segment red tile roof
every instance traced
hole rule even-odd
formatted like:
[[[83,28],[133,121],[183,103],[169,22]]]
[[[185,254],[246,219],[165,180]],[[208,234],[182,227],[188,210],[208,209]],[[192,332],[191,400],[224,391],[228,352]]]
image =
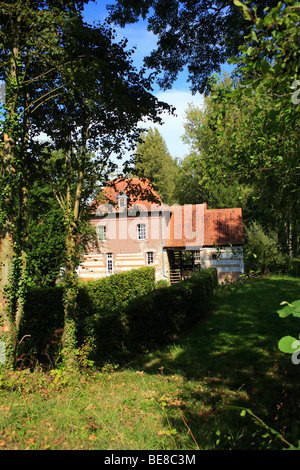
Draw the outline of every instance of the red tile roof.
[[[117,212],[117,197],[121,192],[127,195],[128,198],[127,203],[127,207],[130,207],[140,205],[143,209],[150,210],[163,203],[157,193],[153,188],[149,180],[145,178],[117,178],[106,185],[100,196],[98,205],[96,202],[96,207],[102,204],[111,204],[115,205],[115,209]]]
[[[204,235],[204,245],[208,246],[212,246],[215,244],[222,246],[231,244],[234,245],[242,245],[244,241],[244,232],[242,214],[242,208],[233,208],[231,209],[214,209],[206,210],[204,214],[204,222],[205,226]]]
[[[152,210],[161,206],[162,210],[166,210],[170,209],[170,218],[168,235],[164,245],[167,248],[183,248],[187,246],[214,246],[214,244],[221,246],[235,245],[242,245],[244,241],[244,234],[242,214],[241,208],[221,209],[207,209],[207,204],[198,205],[173,206],[169,208],[164,205],[148,179],[131,178],[127,179],[123,178],[117,178],[109,183],[102,192],[96,207],[100,207],[104,204],[114,204],[114,210],[118,212],[117,203],[117,196],[122,192],[128,196],[127,204],[127,208],[139,206],[148,211]]]
[[[203,206],[203,216],[201,219],[201,211],[196,214],[196,207],[201,207],[193,204],[192,216],[192,220],[185,226],[184,215],[184,209],[188,206],[179,206],[173,209],[170,218],[170,225],[169,236],[165,243],[165,248],[181,248],[200,245],[205,246],[214,246],[242,245],[244,239],[244,235],[242,215],[242,211],[240,208],[226,209],[216,209],[208,210],[205,203]],[[201,226],[204,222],[204,232]],[[191,236],[191,231],[194,232],[194,236]],[[197,231],[194,230],[197,223]]]

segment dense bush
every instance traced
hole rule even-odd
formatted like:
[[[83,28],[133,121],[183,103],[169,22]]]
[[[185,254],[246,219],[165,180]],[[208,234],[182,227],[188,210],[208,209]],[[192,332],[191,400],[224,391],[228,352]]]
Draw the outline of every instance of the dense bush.
[[[155,285],[156,289],[164,288],[169,286],[169,282],[165,279],[161,279],[155,282],[157,283]]]
[[[124,309],[128,302],[138,295],[143,295],[152,291],[155,286],[155,268],[147,267],[84,283],[80,286],[77,301],[78,306],[77,313],[77,336],[79,345],[83,344],[86,338],[90,336],[93,328],[106,332],[101,344],[101,350],[115,350],[116,342],[120,341],[122,345],[121,334],[123,327],[120,318],[122,308]],[[26,334],[26,338],[20,348],[21,359],[25,354],[28,360],[29,355],[36,357],[40,362],[51,361],[58,353],[62,329],[64,325],[63,288],[56,285],[56,287],[36,287],[29,289],[24,308],[24,312],[20,330],[20,340]],[[95,321],[98,326],[95,328]]]
[[[119,334],[119,340],[114,343],[116,350],[105,349],[106,353],[119,353],[124,354],[124,352],[131,353],[144,350],[156,345],[164,344],[171,339],[173,335],[194,324],[211,311],[214,294],[217,283],[217,273],[215,269],[211,268],[199,272],[181,283],[161,289],[156,289],[145,295],[140,295],[128,303],[126,307],[115,312],[114,319],[115,337]],[[97,350],[97,357],[101,356],[103,351],[101,347],[107,340],[107,331],[102,327],[97,328],[97,324],[103,325],[104,318],[101,314],[93,318],[98,345]],[[112,328],[108,329],[112,335]],[[107,360],[112,357],[107,356]],[[108,320],[113,318],[109,316]]]
[[[63,293],[62,287],[34,287],[29,289],[26,300],[19,334],[20,340],[27,335],[19,349],[20,355],[20,365],[28,365],[29,355],[41,362],[49,362],[51,357],[57,356],[58,346],[60,341],[60,337],[64,324]],[[25,363],[23,363],[23,356]]]
[[[245,235],[246,235],[245,256],[245,268],[246,272],[254,271],[257,272],[269,272],[287,271],[289,262],[288,256],[282,253],[276,232],[266,232],[259,223],[253,221],[250,226],[246,228]]]
[[[86,283],[80,286],[77,302],[77,332],[78,346],[89,343],[91,359],[99,363],[123,359],[132,354],[157,344],[165,343],[170,337],[184,328],[193,324],[211,310],[214,290],[217,284],[217,275],[214,269],[203,270],[181,283],[161,289],[155,289],[155,268],[149,267],[118,274]],[[26,301],[20,335],[31,335],[30,340],[23,347],[23,352],[29,351],[37,356],[38,361],[45,362],[46,355],[53,364],[59,342],[58,333],[63,327],[64,317],[62,299],[62,287],[36,288],[30,290]]]
[[[155,286],[155,269],[151,266],[113,275],[112,276],[88,282],[81,287],[78,297],[78,319],[77,324],[78,328],[77,335],[79,346],[86,338],[90,338],[90,342],[94,345],[94,351],[95,359],[107,361],[113,357],[117,357],[125,355],[127,350],[126,345],[126,341],[127,309],[129,302],[140,296],[146,295],[154,290]]]
[[[113,312],[121,306],[125,304],[131,299],[137,296],[146,294],[155,288],[155,270],[152,266],[133,270],[88,282],[82,285],[80,291],[78,299],[79,309],[82,313],[90,315],[92,308],[93,312],[106,311]],[[85,304],[88,298],[89,302],[88,305]]]
[[[295,276],[300,276],[300,259],[294,258],[291,261],[289,271],[289,273]]]

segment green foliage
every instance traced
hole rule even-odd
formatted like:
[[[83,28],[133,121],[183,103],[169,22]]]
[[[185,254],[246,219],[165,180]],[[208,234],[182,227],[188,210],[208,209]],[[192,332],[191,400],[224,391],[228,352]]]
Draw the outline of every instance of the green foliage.
[[[59,276],[61,267],[65,265],[65,226],[60,213],[53,209],[47,213],[42,214],[38,217],[29,219],[28,228],[28,249],[27,254],[28,270],[30,273],[31,282],[33,285],[48,286],[54,285]]]
[[[245,230],[246,241],[245,252],[245,268],[247,272],[253,271],[263,273],[268,271],[275,272],[281,270],[287,271],[289,264],[288,257],[281,252],[277,234],[274,232],[267,233],[258,222],[252,222]]]
[[[122,312],[131,299],[139,295],[144,295],[153,290],[155,285],[155,275],[154,268],[148,267],[119,274],[82,284],[78,288],[76,303],[76,315],[70,319],[71,323],[70,327],[74,328],[73,320],[75,321],[77,346],[81,347],[88,342],[90,350],[100,347],[104,352],[118,350],[122,347]],[[33,359],[52,367],[60,358],[61,352],[61,341],[64,330],[64,304],[65,290],[63,286],[53,287],[31,287],[28,292],[24,308],[24,315],[20,329],[20,337],[27,336],[20,348],[19,355],[19,364],[28,365]],[[95,345],[93,338],[101,336],[104,342],[99,347],[99,342]],[[70,336],[74,339],[74,333]]]
[[[261,441],[266,440],[270,444],[266,447],[270,449],[270,445],[274,439],[281,441],[285,447],[290,450],[300,450],[300,442],[298,439],[298,445],[295,446],[285,439],[282,433],[279,432],[275,429],[266,424],[266,422],[254,414],[251,409],[243,408],[240,415],[244,417],[248,414],[259,427],[263,429]],[[300,334],[298,339],[292,336],[286,335],[279,340],[278,345],[279,350],[284,353],[291,354],[293,364],[298,365],[300,361],[298,357],[300,353]],[[278,312],[280,318],[285,318],[291,315],[296,318],[300,318],[300,300],[297,300],[291,303],[284,301],[279,304],[284,307],[276,311]],[[239,407],[231,407],[236,409]],[[252,435],[256,437],[256,433]]]
[[[130,355],[147,349],[157,344],[164,344],[183,328],[190,327],[211,311],[214,294],[217,283],[217,275],[214,269],[203,270],[180,284],[155,290],[155,268],[147,267],[85,283],[80,286],[78,291],[76,321],[77,344],[75,352],[83,364],[94,360],[97,364],[123,360]],[[20,335],[30,335],[29,339],[25,340],[20,351],[20,363],[26,364],[35,358],[39,362],[52,367],[61,358],[61,338],[64,325],[63,288],[57,286],[53,288],[31,288],[28,293]]]
[[[166,204],[172,204],[173,202],[175,185],[174,180],[176,168],[176,164],[169,153],[165,142],[157,128],[151,129],[141,135],[141,141],[136,148],[135,163],[133,172],[137,177],[148,178],[162,200]]]
[[[292,362],[298,365],[300,361],[298,357],[300,352],[300,334],[298,339],[294,337],[288,335],[283,337],[279,341],[278,346],[281,351],[285,353],[292,354]],[[300,300],[297,300],[291,303],[284,301],[280,304],[285,306],[277,312],[281,318],[285,318],[291,315],[296,318],[300,318]]]
[[[106,363],[101,370],[70,371],[58,368],[44,374],[40,369],[16,371],[0,370],[1,413],[0,418],[0,449],[70,450],[75,449],[151,449],[196,450],[193,435],[200,450],[280,450],[287,447],[279,435],[292,445],[287,449],[295,449],[299,446],[298,369],[277,348],[278,337],[288,331],[296,336],[292,318],[281,319],[274,313],[282,299],[296,299],[299,292],[300,279],[276,275],[253,280],[240,285],[236,290],[224,293],[221,288],[214,302],[214,313],[193,328],[173,339],[171,344],[150,352],[118,370],[116,363]],[[82,354],[93,345],[85,342],[82,346]],[[241,408],[231,410],[230,406],[246,408],[240,417]],[[270,429],[278,430],[278,437]],[[260,419],[269,427],[261,426]],[[257,420],[247,410],[251,410]],[[219,442],[216,447],[216,434]]]
[[[26,337],[20,346],[19,351],[18,366],[30,366],[37,361],[41,363],[47,363],[51,366],[53,361],[58,357],[61,347],[61,340],[64,324],[63,287],[29,287],[24,308],[24,312],[20,327],[20,339],[26,335]]]
[[[179,73],[186,67],[189,81],[192,91],[203,93],[210,89],[209,78],[213,72],[219,72],[221,66],[229,57],[238,53],[238,46],[244,42],[243,37],[247,28],[247,22],[243,16],[242,11],[232,2],[221,3],[215,0],[204,1],[172,0],[165,2],[154,0],[118,0],[109,6],[112,19],[122,26],[138,21],[141,16],[148,21],[148,29],[157,36],[157,42],[156,47],[146,59],[147,65],[163,73],[158,80],[161,87],[165,89],[171,88]],[[258,12],[263,16],[265,7],[276,5],[276,0],[259,0],[255,2],[249,1],[250,6],[256,5]]]
[[[80,289],[81,293],[78,299],[78,305],[82,314],[91,314],[90,306],[92,306],[93,312],[107,311],[112,312],[116,310],[121,306],[126,304],[130,300],[138,296],[142,296],[153,290],[155,285],[155,271],[153,267],[146,267],[122,273],[115,274],[111,276],[88,282],[81,285]],[[86,297],[90,299],[90,304],[85,306]]]
[[[4,79],[6,89],[5,112],[1,127],[5,143],[1,146],[0,177],[0,222],[6,225],[5,229],[6,239],[12,238],[16,255],[22,267],[14,272],[14,277],[10,287],[16,290],[16,296],[25,290],[27,284],[26,267],[31,270],[34,283],[46,285],[52,283],[60,263],[64,261],[67,283],[65,300],[66,340],[74,344],[75,325],[73,317],[75,304],[72,299],[73,281],[80,244],[89,234],[82,230],[90,201],[107,175],[107,169],[116,166],[109,161],[112,154],[120,158],[127,149],[132,149],[140,134],[139,123],[145,115],[154,122],[162,121],[158,114],[171,108],[151,94],[152,77],[148,77],[144,68],[140,72],[135,69],[131,57],[133,52],[126,49],[126,39],[116,43],[114,32],[107,24],[90,26],[84,22],[83,11],[85,0],[22,2],[18,0],[1,5],[0,14],[0,79]],[[52,198],[54,195],[61,210],[60,220],[64,223],[63,229],[59,230],[59,218],[55,218],[53,207],[49,209],[51,216],[43,212],[32,218],[28,217],[27,205],[31,195],[31,174],[36,168],[38,188],[42,194],[47,179]],[[55,238],[47,239],[51,234],[46,226],[54,216],[57,231]],[[12,272],[13,251],[6,257],[1,243],[1,268],[5,257]],[[34,138],[46,133],[46,143]],[[15,316],[17,329],[21,311],[20,307]],[[2,307],[5,302],[0,298],[1,316],[5,316]],[[32,233],[29,241],[26,230],[33,227]],[[30,252],[26,266],[26,251],[28,247]],[[40,236],[45,243],[34,243]],[[55,246],[59,253],[54,256]]]
[[[298,195],[299,181],[299,106],[295,89],[299,72],[299,4],[292,1],[266,9],[263,14],[256,6],[251,10],[251,4],[244,5],[240,2],[234,2],[244,15],[249,27],[249,33],[245,38],[246,45],[240,47],[240,54],[231,60],[237,67],[232,77],[211,77],[211,94],[205,101],[204,109],[198,110],[192,106],[188,108],[184,140],[191,145],[191,154],[180,170],[180,178],[185,184],[178,188],[183,199],[192,194],[195,203],[202,199],[215,205],[224,203],[243,206],[244,220],[258,220],[266,229],[276,231],[283,250],[296,257],[299,246],[299,199]]]
[[[251,94],[261,86],[273,96],[273,108],[271,112],[267,112],[270,125],[281,131],[285,129],[287,125],[295,125],[299,116],[299,107],[292,102],[293,92],[293,84],[299,77],[299,21],[300,3],[293,0],[283,2],[279,1],[275,7],[266,9],[265,17],[260,16],[254,7],[252,11],[240,2],[234,1],[244,12],[245,17],[251,24],[250,34],[245,37],[247,43],[240,47],[240,57],[232,58],[231,62],[237,64],[237,73],[243,77],[243,92]]]
[[[256,107],[249,113],[248,136],[245,131],[243,141],[253,143],[248,158],[242,150],[243,142],[240,147],[236,146],[235,163],[239,172],[243,172],[256,181],[256,187],[260,189],[262,201],[269,211],[273,211],[278,223],[278,235],[285,239],[286,250],[296,255],[299,245],[299,199],[298,195],[299,181],[299,117],[300,109],[297,97],[298,93],[297,89],[299,74],[299,19],[300,3],[292,0],[280,2],[273,8],[269,7],[264,15],[260,15],[256,8],[251,9],[239,2],[235,2],[243,11],[250,27],[250,34],[245,37],[246,44],[240,47],[240,55],[232,59],[232,63],[236,64],[235,77],[241,85],[231,93],[231,102],[241,105],[248,97]]]
[[[169,286],[169,282],[165,279],[161,279],[161,280],[156,281],[155,286],[156,289],[165,288]]]
[[[128,311],[129,337],[132,344],[142,350],[158,344],[163,344],[169,341],[173,335],[179,333],[183,329],[193,325],[211,311],[214,294],[217,283],[216,269],[211,268],[195,274],[190,278],[178,284],[172,285],[166,288],[156,290],[145,296],[141,296],[134,300],[129,307]]]
[[[300,259],[294,258],[293,258],[290,263],[289,271],[290,273],[291,274],[295,276],[300,276]]]
[[[250,416],[253,422],[260,428],[260,432],[255,430],[252,434],[252,438],[259,442],[259,449],[271,450],[274,445],[274,441],[280,441],[282,446],[291,450],[296,448],[289,442],[285,439],[281,433],[269,425],[263,420],[261,418],[254,414],[252,410],[247,408],[242,408],[236,406],[232,406],[228,408],[240,410],[241,409],[240,416],[243,417]]]

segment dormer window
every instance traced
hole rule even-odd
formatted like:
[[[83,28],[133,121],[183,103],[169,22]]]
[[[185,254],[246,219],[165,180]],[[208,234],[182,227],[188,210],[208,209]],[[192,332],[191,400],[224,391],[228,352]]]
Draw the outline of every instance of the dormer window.
[[[118,208],[120,211],[125,211],[127,208],[127,201],[128,197],[122,191],[118,194],[117,198]]]

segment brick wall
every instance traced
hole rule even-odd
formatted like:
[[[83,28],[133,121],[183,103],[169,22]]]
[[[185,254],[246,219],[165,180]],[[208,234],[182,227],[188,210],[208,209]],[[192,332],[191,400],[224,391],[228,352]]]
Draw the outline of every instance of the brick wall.
[[[155,267],[156,271],[156,279],[168,278],[167,261],[167,256],[163,249],[163,244],[161,228],[161,216],[159,212],[149,215],[141,215],[137,217],[128,217],[125,213],[120,215],[115,213],[102,217],[98,217],[91,220],[92,225],[96,226],[105,226],[106,230],[106,240],[99,242],[99,250],[91,249],[78,269],[79,277],[84,279],[91,279],[105,276],[109,274],[108,267],[112,267],[111,273],[115,273],[151,265]],[[138,225],[143,225],[145,228],[146,236],[144,240],[138,240]],[[147,254],[152,252],[152,256]],[[111,254],[108,258],[107,254]]]

